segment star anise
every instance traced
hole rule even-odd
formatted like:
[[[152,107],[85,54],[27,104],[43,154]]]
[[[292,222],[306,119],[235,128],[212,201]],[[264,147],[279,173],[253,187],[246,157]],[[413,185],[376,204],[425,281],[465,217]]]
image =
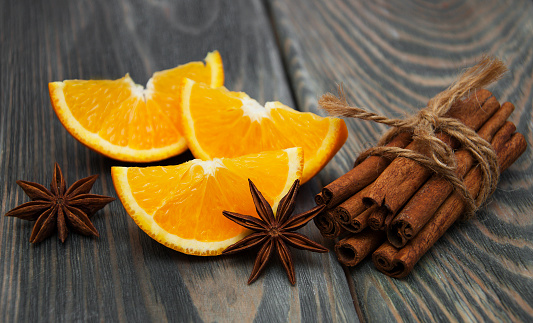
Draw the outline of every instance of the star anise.
[[[278,255],[288,276],[290,282],[294,285],[296,281],[293,261],[287,244],[297,248],[317,252],[328,252],[328,249],[299,233],[291,232],[304,226],[318,214],[322,211],[325,205],[318,206],[306,212],[290,217],[295,207],[296,195],[299,188],[299,180],[296,180],[289,191],[279,203],[275,217],[270,205],[250,179],[249,182],[250,190],[259,218],[226,211],[222,211],[226,217],[240,225],[252,230],[255,232],[225,249],[222,254],[231,254],[252,248],[262,244],[255,261],[253,269],[248,281],[248,285],[256,280],[274,253]]]
[[[32,201],[23,204],[7,212],[4,216],[10,216],[17,217],[24,220],[36,221],[29,242],[36,243],[40,242],[52,234],[57,226],[59,238],[63,243],[68,235],[69,228],[73,231],[86,235],[100,236],[97,231],[89,219],[93,214],[115,199],[115,198],[88,193],[99,175],[90,176],[79,180],[67,189],[65,181],[59,165],[55,163],[53,178],[49,190],[45,187],[37,183],[18,180],[17,183],[31,199]]]

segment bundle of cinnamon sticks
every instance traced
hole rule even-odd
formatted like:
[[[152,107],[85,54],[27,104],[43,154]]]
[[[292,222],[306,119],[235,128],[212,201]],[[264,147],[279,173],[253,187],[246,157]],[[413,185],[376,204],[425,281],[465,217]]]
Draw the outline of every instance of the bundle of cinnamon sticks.
[[[392,160],[382,156],[370,156],[339,178],[323,188],[315,198],[317,204],[326,204],[326,209],[313,220],[325,238],[339,239],[335,246],[335,251],[340,262],[348,266],[354,266],[370,254],[377,269],[390,276],[400,278],[407,276],[418,261],[464,212],[467,206],[463,196],[445,179],[412,159],[397,157]],[[488,90],[477,90],[465,99],[457,100],[445,116],[457,119],[473,130],[491,145],[497,156],[499,171],[506,170],[525,150],[527,145],[523,135],[515,132],[516,126],[507,120],[514,109],[513,104],[506,102],[500,106],[498,100]],[[482,172],[471,152],[461,147],[455,139],[438,131],[435,136],[453,148],[457,165],[455,172],[462,180],[471,196],[475,199],[482,187]],[[400,132],[385,146],[405,148],[424,153],[424,148],[417,145],[410,132]]]

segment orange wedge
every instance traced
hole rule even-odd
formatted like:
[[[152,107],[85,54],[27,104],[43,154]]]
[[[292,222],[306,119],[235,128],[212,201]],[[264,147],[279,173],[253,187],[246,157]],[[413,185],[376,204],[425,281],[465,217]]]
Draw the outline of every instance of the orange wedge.
[[[52,105],[60,121],[70,134],[86,146],[104,155],[118,160],[134,162],[147,162],[161,160],[179,154],[187,149],[186,141],[182,134],[179,107],[182,81],[185,77],[217,87],[222,86],[224,78],[222,62],[219,52],[215,51],[207,55],[205,62],[192,62],[172,69],[156,72],[147,84],[146,89],[134,83],[129,75],[117,80],[70,80],[49,83],[49,90]]]
[[[127,212],[142,230],[155,240],[168,247],[187,254],[206,256],[220,254],[225,248],[241,239],[251,232],[223,216],[222,211],[226,210],[258,217],[249,189],[248,179],[251,179],[275,211],[279,202],[288,191],[295,180],[301,178],[303,163],[302,148],[292,148],[284,150],[272,151],[233,158],[226,158],[203,161],[197,159],[175,166],[159,166],[142,168],[136,167],[112,167],[111,172],[116,191]]]
[[[218,157],[232,157],[269,150],[282,149],[290,147],[302,147],[304,151],[304,166],[302,178],[302,183],[306,182],[319,172],[331,159],[342,146],[347,138],[347,129],[343,120],[329,117],[321,117],[315,114],[298,112],[278,102],[268,102],[264,107],[244,93],[240,92],[231,92],[222,87],[214,89],[190,79],[186,79],[182,88],[182,115],[183,127],[187,143],[194,156],[203,160],[207,160]]]

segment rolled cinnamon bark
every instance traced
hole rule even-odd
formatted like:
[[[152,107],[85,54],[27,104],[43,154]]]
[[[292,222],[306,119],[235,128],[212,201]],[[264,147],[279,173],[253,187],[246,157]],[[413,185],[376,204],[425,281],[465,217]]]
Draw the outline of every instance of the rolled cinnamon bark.
[[[314,218],[313,220],[316,226],[319,230],[324,238],[330,239],[334,239],[340,236],[346,232],[346,230],[340,226],[338,222],[333,220],[332,214],[328,211],[323,211]]]
[[[365,204],[373,203],[385,207],[389,213],[395,214],[425,182],[432,174],[432,170],[411,159],[399,157],[394,159],[391,163],[376,180],[372,185],[372,188],[363,197]],[[499,103],[494,97],[490,97],[481,107],[475,94],[465,101],[463,110],[456,112],[450,114],[469,127],[477,131],[500,107]],[[458,143],[447,135],[441,134],[436,134],[438,138],[450,144],[452,148],[457,148]],[[416,151],[421,152],[425,149],[414,142],[406,148]]]
[[[385,232],[377,232],[367,229],[360,233],[348,236],[336,243],[334,248],[339,262],[347,266],[355,266],[381,245],[385,240]]]
[[[352,226],[352,219],[360,214],[368,208],[363,204],[362,196],[371,188],[368,186],[355,194],[333,209],[332,212],[334,219],[341,224],[348,225]]]
[[[388,214],[385,220],[383,227],[381,229],[382,231],[387,232],[387,230],[389,227],[395,216],[396,215],[391,213],[389,214]]]
[[[418,261],[462,214],[465,209],[465,204],[461,196],[457,193],[452,193],[439,208],[433,217],[415,237],[402,248],[398,249],[388,242],[384,243],[373,253],[372,258],[377,269],[389,276],[398,278],[402,278],[408,275]],[[507,141],[497,153],[500,172],[509,167],[525,150],[527,146],[524,136],[519,133],[514,133],[508,143]],[[468,190],[473,197],[477,196],[481,188],[482,174],[479,167],[474,167],[467,175],[464,182]]]
[[[490,142],[494,136],[497,131],[502,127],[514,110],[515,108],[513,104],[509,102],[504,102],[500,108],[477,132],[479,136],[486,140]]]
[[[376,203],[376,208],[370,216],[368,222],[369,220],[369,225],[371,229],[376,231],[379,230],[383,230],[385,225],[385,221],[389,213],[387,209],[385,207],[379,206]]]
[[[416,235],[431,218],[435,212],[453,190],[452,186],[446,179],[434,174],[410,199],[398,214],[394,218],[391,223],[387,228],[387,237],[389,242],[396,247],[400,248]],[[507,101],[485,124],[477,133],[484,139],[490,141],[495,151],[501,148],[501,145],[508,141],[510,137],[517,128],[510,122],[506,122],[506,120],[514,110],[514,106]],[[462,178],[471,168],[475,162],[473,157],[467,150],[459,150],[455,155],[457,163],[457,168],[456,175]]]
[[[492,147],[496,151],[506,145],[510,138],[514,133],[516,131],[516,127],[512,122],[508,121],[507,120],[504,124],[498,131],[494,136],[494,137],[491,142]]]
[[[351,170],[326,186],[322,190],[322,197],[329,208],[331,208],[338,205],[374,181],[391,162],[388,158],[377,156],[370,156]],[[386,145],[388,147],[396,147],[405,148],[411,141],[411,135],[405,132],[399,134]]]
[[[315,196],[315,203],[318,205],[322,205],[326,204],[326,203],[323,197],[323,195],[321,192],[319,193]]]
[[[359,228],[358,227],[354,227],[351,223],[347,224],[339,223],[340,226],[344,229],[350,233],[357,233],[359,232]],[[335,219],[334,221],[336,221]]]
[[[375,205],[374,205],[364,211],[360,214],[352,218],[352,224],[351,224],[355,231],[353,232],[357,233],[361,231],[369,226],[369,218],[377,206]]]

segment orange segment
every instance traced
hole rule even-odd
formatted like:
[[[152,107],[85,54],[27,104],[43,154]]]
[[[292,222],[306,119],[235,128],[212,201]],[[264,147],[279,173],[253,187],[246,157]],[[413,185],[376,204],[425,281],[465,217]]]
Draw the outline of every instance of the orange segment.
[[[249,190],[248,179],[252,180],[275,210],[279,202],[288,191],[295,180],[301,178],[303,165],[302,148],[290,148],[284,150],[270,151],[233,158],[223,158],[210,161],[193,160],[176,166],[134,167],[112,167],[111,172],[115,189],[128,214],[132,217],[139,227],[155,240],[171,248],[184,253],[203,256],[220,254],[225,248],[246,236],[249,231],[224,217],[221,211],[226,210],[249,215],[258,216]]]
[[[184,77],[208,84],[212,87],[219,87],[224,85],[224,76],[222,60],[219,53],[217,51],[209,53],[205,59],[206,65],[200,62],[192,62],[175,68],[154,73],[154,74],[147,84],[147,89],[150,93],[152,99],[158,103],[161,111],[166,115],[170,117],[173,124],[181,125],[179,120],[180,114],[176,112],[176,107],[179,107],[182,82]]]
[[[342,146],[347,138],[347,129],[343,120],[329,117],[321,117],[315,114],[298,112],[278,102],[269,102],[264,107],[244,93],[238,92],[231,92],[222,87],[215,89],[186,78],[182,90],[182,116],[183,127],[189,148],[196,158],[207,160],[218,157],[232,157],[269,150],[280,149],[291,147],[303,147],[305,159],[302,182],[306,182],[319,172],[331,159]]]
[[[172,69],[156,72],[148,82],[146,89],[134,83],[128,74],[119,80],[66,80],[62,82],[53,82],[49,84],[49,89],[52,105],[60,121],[73,136],[88,147],[109,157],[123,161],[146,162],[161,160],[181,153],[187,148],[181,125],[179,109],[182,82],[184,78],[191,78],[199,82],[207,83],[209,86],[218,87],[223,85],[224,74],[220,54],[215,51],[207,55],[205,64],[201,62],[192,62]]]

